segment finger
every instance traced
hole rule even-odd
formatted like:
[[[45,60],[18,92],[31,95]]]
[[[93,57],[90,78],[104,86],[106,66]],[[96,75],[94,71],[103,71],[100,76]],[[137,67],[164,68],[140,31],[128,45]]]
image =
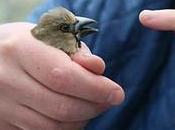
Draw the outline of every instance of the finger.
[[[87,120],[91,119],[95,117],[103,111],[103,109],[99,106],[96,104],[91,103],[80,99],[58,94],[49,90],[42,86],[35,84],[37,83],[32,83],[31,86],[27,86],[30,87],[34,86],[33,91],[28,92],[28,94],[26,93],[23,95],[29,95],[26,97],[31,97],[29,98],[23,98],[20,103],[32,108],[33,109],[36,111],[40,112],[42,114],[55,120],[69,122],[73,122],[78,121]],[[30,90],[32,89],[31,87]]]
[[[43,86],[39,83],[21,71],[15,71],[16,74],[20,75],[21,78],[14,76],[9,77],[9,76],[2,78],[7,82],[5,86],[9,86],[10,87],[5,87],[2,91],[3,94],[4,92],[6,97],[11,97],[13,101],[26,106],[27,106],[40,113],[46,116],[55,120],[71,122],[69,121],[77,121],[91,119],[98,115],[100,112],[104,111],[103,107],[100,106],[96,104],[88,102],[87,101],[76,98],[71,97],[64,95],[58,94]],[[8,69],[9,73],[11,73],[9,70],[11,69]]]
[[[17,103],[7,97],[0,97],[4,99],[1,101],[0,108],[0,116],[1,120],[2,120],[6,123],[8,123],[9,127],[15,128],[21,130],[27,129],[32,130],[42,130],[46,129],[53,130],[57,130],[58,126],[58,122],[52,120],[43,116],[35,111],[34,111],[29,108],[18,105]]]
[[[103,60],[101,60],[103,59],[95,55],[92,55],[90,51],[86,45],[84,44],[82,44],[82,46],[79,52],[78,52],[71,56],[72,60],[76,62],[90,71],[97,74],[103,74],[105,69],[105,64]]]
[[[163,10],[158,10],[154,11],[146,10],[141,12],[140,15],[140,20],[142,24],[148,27],[158,30],[173,31],[175,31],[175,10],[170,10],[167,9]]]
[[[65,85],[66,93],[73,95],[86,100],[96,103],[106,104],[115,105],[119,104],[123,101],[124,97],[124,93],[122,89],[119,85],[107,78],[103,76],[99,76],[95,75],[94,74],[87,71],[80,67],[79,66],[78,64],[74,64],[74,68],[75,69],[71,70],[71,77],[69,81],[70,82],[71,82],[71,86],[69,86]],[[76,82],[72,82],[73,81],[78,81]],[[77,87],[78,86],[80,87]],[[61,92],[61,89],[60,90]]]
[[[70,57],[61,51],[55,48],[45,45],[41,42],[34,39],[28,31],[28,32],[21,34],[24,39],[26,39],[24,44],[16,44],[18,45],[15,49],[17,59],[16,59],[25,71],[38,81],[54,91],[76,97],[80,98],[97,103],[102,103],[117,104],[121,103],[124,97],[124,93],[120,86],[114,82],[108,79],[101,76],[98,76],[86,70],[79,65],[71,61]],[[15,42],[19,43],[18,41]]]
[[[30,130],[59,130],[59,122],[53,120],[43,116],[35,111],[32,110],[32,109],[22,106],[18,106],[16,110],[15,108],[14,110],[11,117],[12,117],[10,121],[10,125],[11,123],[12,125],[22,129],[23,130],[27,129]]]

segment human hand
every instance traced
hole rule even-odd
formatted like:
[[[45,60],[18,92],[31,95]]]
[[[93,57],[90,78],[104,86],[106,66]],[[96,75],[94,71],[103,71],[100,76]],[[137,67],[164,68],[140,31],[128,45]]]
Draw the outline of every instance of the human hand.
[[[175,31],[175,10],[165,9],[163,10],[158,10],[152,11],[146,10],[141,12],[140,15],[140,20],[142,24],[153,29],[167,31]]]
[[[100,75],[104,70],[104,63],[99,57],[91,55],[85,47],[72,57],[72,59],[62,51],[46,45],[39,41],[33,38],[30,32],[34,25],[27,23],[13,23],[0,26],[0,126],[0,130],[77,130],[83,128],[88,120],[95,117],[102,112],[108,107],[121,103],[124,97],[123,90],[117,84],[105,77]]]

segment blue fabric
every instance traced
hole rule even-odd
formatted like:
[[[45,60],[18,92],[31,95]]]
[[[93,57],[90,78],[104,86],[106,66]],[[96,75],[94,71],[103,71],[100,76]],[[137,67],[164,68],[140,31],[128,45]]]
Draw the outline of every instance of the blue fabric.
[[[51,0],[41,6],[30,19],[34,22],[36,22],[41,13],[56,6],[61,5],[70,9],[78,15],[85,16],[96,19],[99,23],[100,32],[97,34],[89,36],[84,40],[93,52],[94,53],[100,56],[105,60],[107,67],[104,75],[120,84],[124,89],[126,93],[126,101],[120,106],[113,107],[108,111],[90,122],[85,130],[175,130],[175,52],[175,45],[174,34],[171,32],[160,32],[151,30],[144,27],[139,23],[138,16],[139,12],[144,9],[156,9],[173,8],[175,4],[175,0],[75,0]]]

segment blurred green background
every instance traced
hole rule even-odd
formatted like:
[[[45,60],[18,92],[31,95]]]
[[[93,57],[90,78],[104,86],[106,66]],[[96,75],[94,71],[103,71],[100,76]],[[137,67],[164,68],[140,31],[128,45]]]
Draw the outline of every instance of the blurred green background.
[[[33,8],[37,7],[37,5],[38,5],[44,0],[0,0],[0,24],[8,22],[23,21],[25,21],[26,17],[30,14]]]

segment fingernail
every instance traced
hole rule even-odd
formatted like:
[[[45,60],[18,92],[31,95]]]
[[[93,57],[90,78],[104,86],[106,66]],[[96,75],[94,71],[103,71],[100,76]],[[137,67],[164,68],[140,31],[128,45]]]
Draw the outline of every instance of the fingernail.
[[[143,10],[142,13],[147,14],[152,14],[156,12],[156,10]]]
[[[148,20],[154,18],[156,13],[156,10],[152,11],[153,10],[145,10],[141,12],[140,16],[145,19]]]
[[[124,93],[119,89],[115,89],[113,90],[112,90],[108,98],[108,103],[110,103],[112,105],[117,105],[121,103],[124,99]]]

